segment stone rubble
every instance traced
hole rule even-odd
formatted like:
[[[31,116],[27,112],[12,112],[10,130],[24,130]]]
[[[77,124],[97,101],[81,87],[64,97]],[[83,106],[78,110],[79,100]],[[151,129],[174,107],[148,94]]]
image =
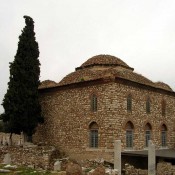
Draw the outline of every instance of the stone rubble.
[[[54,162],[55,158],[59,158],[58,150],[51,146],[45,146],[27,147],[26,145],[23,147],[15,146],[11,147],[7,146],[0,146],[0,163],[4,164],[8,164],[23,165],[27,167],[30,167],[38,169],[42,169],[46,170],[53,169]]]
[[[67,164],[66,171],[66,175],[82,175],[83,174],[82,169],[82,167],[76,163],[72,162],[70,162]]]
[[[3,167],[6,169],[13,170],[17,169],[17,166],[16,165],[12,165],[8,164]]]
[[[9,146],[0,146],[0,163],[8,164],[2,168],[1,167],[0,172],[9,172],[12,170],[17,169],[18,164],[19,165],[24,165],[24,166],[39,170],[55,170],[51,173],[53,174],[58,175],[119,175],[118,169],[114,169],[109,166],[106,165],[104,159],[86,160],[78,162],[74,160],[69,159],[68,157],[64,158],[57,156],[59,155],[57,151],[54,147],[50,146],[29,146],[29,148],[26,144],[24,147],[14,146],[13,147]],[[175,175],[175,166],[170,163],[165,162],[161,162],[157,164],[157,174],[155,175]],[[131,165],[127,164],[125,164],[125,168],[121,171],[123,172],[127,175],[148,175],[148,170],[138,169]]]
[[[105,167],[101,165],[101,166],[98,167],[94,169],[94,171],[89,173],[88,175],[105,175],[106,174],[105,171]]]
[[[5,169],[0,169],[0,173],[8,173],[12,171]]]
[[[170,164],[172,163],[165,162],[161,162],[157,164],[157,175],[175,175],[175,165]]]
[[[156,175],[175,175],[175,165],[170,164],[172,163],[164,162],[159,162],[157,165],[157,170]],[[148,170],[137,169],[133,166],[128,164],[125,164],[125,170],[124,168],[125,174],[126,175],[148,175]]]
[[[125,169],[123,170],[125,173],[125,175],[148,175],[148,170],[137,169],[133,166],[128,164],[125,164]]]
[[[59,160],[55,162],[54,165],[54,171],[60,171],[61,169],[61,160],[60,162]]]
[[[3,164],[11,164],[11,157],[9,153],[8,153],[6,154],[5,155],[3,160]]]

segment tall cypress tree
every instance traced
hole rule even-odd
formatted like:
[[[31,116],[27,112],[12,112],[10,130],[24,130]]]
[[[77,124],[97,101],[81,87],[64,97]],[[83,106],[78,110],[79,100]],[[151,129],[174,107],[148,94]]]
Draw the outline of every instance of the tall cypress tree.
[[[40,71],[39,53],[38,44],[35,40],[34,23],[33,19],[28,16],[24,16],[26,25],[22,31],[22,33],[19,37],[18,48],[15,57],[14,61],[9,65],[10,71],[10,80],[8,84],[8,88],[6,93],[2,104],[4,108],[4,113],[2,116],[5,127],[7,132],[14,133],[18,133],[23,132],[30,136],[35,132],[35,129],[38,123],[42,121],[40,103],[39,105],[38,87],[40,83],[39,79]]]

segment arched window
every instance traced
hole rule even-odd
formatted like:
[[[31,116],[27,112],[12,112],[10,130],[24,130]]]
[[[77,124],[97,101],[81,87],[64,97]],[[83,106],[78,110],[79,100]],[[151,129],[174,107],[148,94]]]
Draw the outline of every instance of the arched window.
[[[146,112],[147,114],[150,113],[150,97],[148,97],[146,103]]]
[[[134,127],[132,123],[133,122],[128,121],[130,122],[127,122],[126,127],[126,148],[132,148],[133,146],[133,131]]]
[[[130,112],[132,111],[132,97],[130,93],[127,97],[127,111]]]
[[[165,116],[166,114],[166,101],[164,100],[162,100],[162,116]]]
[[[161,127],[161,145],[162,147],[166,147],[167,145],[167,128],[165,124],[164,123]]]
[[[95,148],[99,147],[98,146],[98,126],[96,122],[92,122],[89,126],[90,134],[90,140],[89,138],[90,143],[90,147]]]
[[[150,124],[148,122],[145,126],[145,146],[148,147],[148,141],[151,140],[151,132],[152,128]]]
[[[96,110],[97,112],[97,97],[94,93],[91,97],[91,111],[95,112]]]

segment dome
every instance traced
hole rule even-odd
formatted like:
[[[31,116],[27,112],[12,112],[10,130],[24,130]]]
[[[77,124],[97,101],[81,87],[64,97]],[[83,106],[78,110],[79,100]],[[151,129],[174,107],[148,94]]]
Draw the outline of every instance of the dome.
[[[170,86],[163,82],[158,82],[154,83],[156,84],[158,88],[164,89],[169,91],[173,91]]]
[[[134,69],[129,66],[123,61],[121,59],[114,56],[108,55],[97,55],[95,56],[90,58],[86,61],[79,67],[73,72],[65,76],[61,81],[57,83],[53,81],[49,80],[43,81],[40,86],[39,88],[41,89],[45,88],[49,88],[74,84],[93,81],[109,79],[121,79],[129,81],[148,86],[169,91],[173,91],[168,85],[162,82],[156,82],[156,83],[150,80],[142,75],[135,72],[134,73]]]
[[[57,83],[51,80],[44,80],[46,81],[42,81],[39,87],[39,89],[46,88],[53,87],[57,85]]]
[[[119,66],[129,69],[133,70],[134,69],[130,67],[123,61],[121,59],[114,56],[108,55],[98,55],[94,56],[90,58],[79,67],[76,69],[80,69],[88,67],[99,66],[110,66],[114,67],[115,66]]]
[[[69,74],[61,80],[58,84],[59,85],[65,85],[82,82],[84,81],[88,81],[95,80],[108,77],[113,77],[120,78],[143,84],[147,85],[154,86],[154,83],[150,80],[143,76],[132,71],[132,70],[121,67],[110,67],[107,69],[96,69],[98,70],[94,69],[83,69],[73,72]]]

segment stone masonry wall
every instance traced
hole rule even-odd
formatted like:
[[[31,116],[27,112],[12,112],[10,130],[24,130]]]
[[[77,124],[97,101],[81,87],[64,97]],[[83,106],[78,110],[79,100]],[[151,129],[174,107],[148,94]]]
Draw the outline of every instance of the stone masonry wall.
[[[11,147],[7,146],[0,146],[0,163],[3,163],[3,160],[5,156],[5,154],[9,153],[11,158],[11,164],[17,165],[21,165],[28,166],[35,168],[49,169],[53,169],[54,160],[54,156],[57,156],[57,151],[54,147],[50,146],[43,146],[27,147],[23,147],[15,146]]]
[[[3,145],[3,138],[5,143],[6,141],[7,145],[9,143],[10,133],[6,133],[0,132],[0,145]],[[21,140],[21,136],[16,134],[13,134],[12,137],[12,145],[19,145],[19,144]]]
[[[126,144],[125,127],[127,122],[130,121],[134,124],[134,142],[133,149],[136,150],[145,149],[145,125],[149,122],[152,128],[151,138],[155,144],[157,149],[161,148],[161,125],[164,124],[167,126],[167,148],[174,148],[175,142],[175,97],[153,91],[122,84],[114,82],[109,82],[107,83],[63,90],[59,90],[54,92],[42,93],[41,98],[42,111],[45,119],[45,123],[39,126],[34,137],[34,142],[44,142],[58,147],[75,157],[87,158],[94,157],[102,157],[112,161],[113,157],[113,144],[115,139],[121,139],[122,143],[122,150],[126,149]],[[95,149],[89,147],[89,124],[94,121],[99,125],[99,147]],[[90,98],[92,94],[96,94],[98,99],[98,108],[97,112],[92,112],[90,108]],[[128,94],[132,94],[132,112],[127,112],[127,98]],[[146,114],[146,100],[149,95],[151,102],[151,110],[150,114]],[[162,116],[161,106],[163,98],[166,102],[166,115]]]
[[[156,175],[175,175],[175,165],[170,164],[172,163],[162,162],[160,162],[157,164]],[[125,175],[133,175],[131,174],[138,175],[148,175],[148,170],[138,169],[131,165],[127,164],[125,164],[125,169],[124,167],[125,173]]]
[[[157,164],[157,175],[175,175],[175,165],[173,165],[170,163],[165,162],[161,162]]]

